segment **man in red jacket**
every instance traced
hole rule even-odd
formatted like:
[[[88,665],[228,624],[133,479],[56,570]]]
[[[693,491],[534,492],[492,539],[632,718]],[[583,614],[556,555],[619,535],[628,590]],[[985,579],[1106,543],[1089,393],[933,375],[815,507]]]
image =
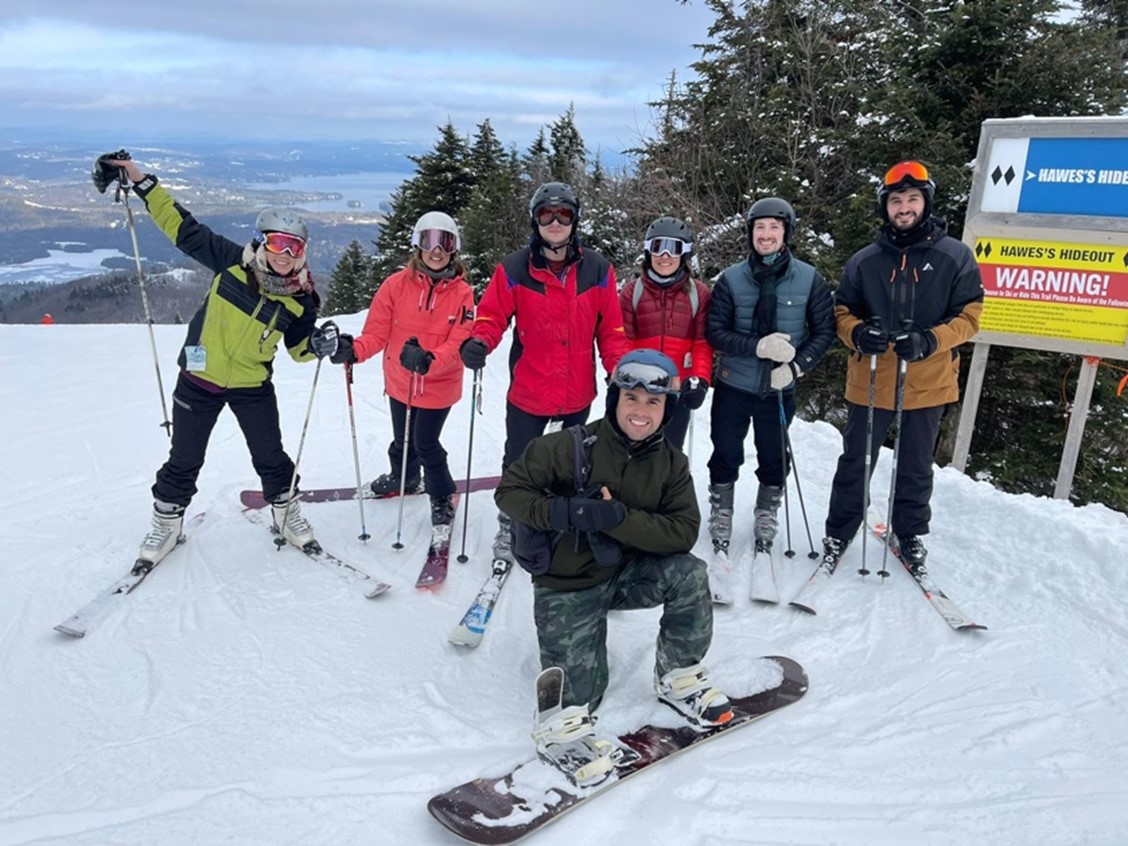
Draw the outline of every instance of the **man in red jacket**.
[[[529,245],[505,258],[496,268],[478,307],[470,338],[461,345],[461,357],[467,369],[482,369],[489,353],[498,346],[511,321],[515,324],[509,363],[511,378],[507,399],[506,434],[502,471],[520,456],[526,445],[551,423],[565,427],[586,422],[596,392],[595,347],[608,374],[630,347],[624,334],[613,265],[599,253],[581,246],[577,233],[581,204],[570,185],[550,181],[534,191],[529,207],[533,233]],[[494,557],[512,561],[509,516],[499,511],[499,530],[494,542]]]

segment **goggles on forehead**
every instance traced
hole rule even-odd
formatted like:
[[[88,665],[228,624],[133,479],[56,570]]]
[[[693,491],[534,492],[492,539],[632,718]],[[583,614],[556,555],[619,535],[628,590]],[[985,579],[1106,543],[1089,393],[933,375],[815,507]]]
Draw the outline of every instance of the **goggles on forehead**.
[[[886,173],[883,179],[883,185],[888,188],[892,188],[905,185],[924,184],[929,183],[931,179],[928,169],[921,163],[914,161],[905,161],[893,165]]]
[[[448,254],[452,254],[458,251],[459,241],[457,234],[446,230],[436,229],[427,229],[418,233],[417,245],[424,252],[429,252],[437,248]]]
[[[276,254],[287,252],[294,258],[299,258],[305,253],[305,241],[298,237],[287,233],[277,232],[263,233],[263,243],[267,251]]]
[[[678,392],[677,379],[661,366],[639,362],[629,362],[616,367],[611,381],[621,389],[636,389],[641,388],[649,393],[658,394],[674,394]]]
[[[535,215],[538,225],[543,226],[549,226],[554,220],[564,225],[569,225],[575,220],[575,210],[568,206],[544,206],[536,210]]]
[[[668,255],[673,258],[677,258],[692,251],[692,245],[680,239],[669,237],[656,237],[645,241],[643,246],[646,252],[655,256]]]

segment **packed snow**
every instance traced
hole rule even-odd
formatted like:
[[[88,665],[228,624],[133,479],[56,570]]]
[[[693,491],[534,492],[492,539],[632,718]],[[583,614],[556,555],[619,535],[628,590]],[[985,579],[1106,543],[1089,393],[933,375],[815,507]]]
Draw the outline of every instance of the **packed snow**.
[[[426,497],[403,500],[403,551],[392,551],[401,502],[337,502],[304,507],[324,547],[394,586],[384,596],[368,601],[347,580],[291,549],[276,550],[269,532],[242,514],[238,493],[258,484],[233,416],[221,416],[190,514],[207,514],[185,543],[79,641],[52,629],[128,570],[149,523],[151,480],[168,446],[146,326],[0,326],[0,427],[6,446],[0,508],[7,545],[0,581],[0,844],[249,844],[451,844],[456,841],[426,813],[428,797],[479,775],[498,775],[531,757],[532,682],[539,669],[529,578],[518,570],[509,578],[481,647],[466,652],[446,640],[488,573],[496,510],[489,492],[463,498],[456,519],[449,577],[434,593],[414,589],[429,534]],[[945,468],[937,474],[930,565],[938,585],[987,631],[953,632],[898,566],[887,581],[858,575],[860,544],[856,542],[820,601],[819,616],[748,601],[748,560],[739,565],[735,606],[717,610],[708,667],[727,690],[745,694],[763,655],[787,654],[807,667],[810,692],[797,704],[635,778],[530,837],[529,843],[776,844],[1123,844],[1128,825],[1128,517],[1110,509],[1003,492]],[[344,376],[339,366],[298,365],[280,354],[276,375],[286,446],[296,456],[308,407],[312,407],[300,460],[304,487],[349,486],[356,481]],[[599,725],[616,733],[671,716],[653,697],[651,676],[658,611],[612,613],[609,638],[612,674]],[[811,534],[818,545],[840,440],[829,423],[796,421],[791,433]],[[377,361],[357,366],[353,400],[363,480],[386,470],[390,424]],[[473,427],[473,476],[500,472],[507,349],[494,352],[485,371],[483,411]],[[782,565],[785,603],[814,567],[799,501],[790,498],[791,545],[799,554]],[[448,418],[445,440],[455,478],[465,477],[472,408],[466,395]],[[750,437],[748,460],[737,488],[736,550],[748,549],[756,479]],[[701,502],[706,503],[709,403],[696,416],[691,458]],[[154,327],[165,391],[171,391],[183,326]],[[874,479],[874,500],[884,509],[891,455],[883,450]],[[359,332],[363,314],[339,320],[345,331]],[[454,561],[464,542],[469,563]]]

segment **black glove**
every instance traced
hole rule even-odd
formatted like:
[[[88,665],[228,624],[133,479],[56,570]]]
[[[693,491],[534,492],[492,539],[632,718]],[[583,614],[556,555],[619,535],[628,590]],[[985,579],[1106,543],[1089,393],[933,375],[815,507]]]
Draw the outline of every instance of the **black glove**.
[[[877,321],[867,321],[856,326],[852,333],[852,340],[856,349],[866,355],[880,355],[887,351],[890,338]]]
[[[405,343],[401,351],[399,359],[402,366],[413,373],[424,375],[428,372],[434,355],[428,351],[421,348],[416,337],[411,337]]]
[[[336,324],[331,321],[327,321],[320,326],[316,328],[311,332],[308,343],[310,349],[319,359],[333,355],[337,352],[340,333]]]
[[[120,181],[128,184],[124,178],[124,169],[119,166],[110,164],[109,160],[131,160],[130,154],[123,149],[118,151],[104,154],[98,157],[93,166],[92,173],[93,182],[99,193],[104,193],[110,185]]]
[[[478,370],[484,367],[489,350],[486,343],[476,338],[469,338],[460,345],[460,355],[465,366],[469,369]]]
[[[926,330],[922,332],[913,330],[901,335],[896,338],[894,346],[894,351],[899,358],[907,362],[915,362],[927,358],[935,351],[937,344],[937,339],[932,331]]]
[[[554,529],[562,531],[573,529],[586,532],[601,532],[615,527],[625,519],[625,510],[622,504],[614,499],[608,500],[578,496],[574,497],[557,497],[551,497],[549,503],[550,521]]]
[[[346,333],[340,333],[338,343],[337,350],[329,357],[332,364],[352,364],[357,361],[357,357],[353,343],[353,336]]]
[[[709,385],[707,380],[697,377],[689,377],[683,384],[680,393],[681,402],[690,410],[695,410],[699,408],[703,405]]]

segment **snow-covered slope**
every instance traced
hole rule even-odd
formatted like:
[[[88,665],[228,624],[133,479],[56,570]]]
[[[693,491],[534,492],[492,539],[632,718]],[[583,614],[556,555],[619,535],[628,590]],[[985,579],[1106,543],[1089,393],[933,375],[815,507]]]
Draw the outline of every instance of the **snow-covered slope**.
[[[0,507],[6,549],[0,572],[0,844],[446,844],[454,842],[424,810],[430,795],[477,775],[498,773],[531,755],[532,682],[539,668],[528,578],[519,571],[509,580],[481,648],[460,652],[445,640],[487,573],[495,510],[489,493],[471,496],[466,565],[452,561],[448,582],[437,594],[413,589],[428,535],[425,497],[404,502],[404,552],[391,550],[399,503],[367,503],[368,544],[359,542],[360,514],[354,501],[306,506],[324,546],[395,585],[374,602],[293,550],[276,551],[268,533],[242,516],[237,494],[257,483],[233,416],[221,417],[191,511],[208,515],[186,544],[82,641],[62,637],[51,629],[127,569],[148,526],[151,478],[168,451],[145,326],[0,326],[0,429],[5,445]],[[532,838],[545,846],[591,841],[666,844],[1118,844],[1126,841],[1128,784],[1128,517],[1105,508],[1006,494],[947,469],[937,474],[930,562],[938,583],[989,632],[953,633],[899,568],[885,584],[858,576],[856,543],[814,616],[747,602],[748,572],[739,573],[736,606],[718,611],[709,665],[725,687],[740,693],[761,654],[788,654],[807,666],[811,691],[794,707],[634,780]],[[658,612],[614,613],[610,624],[611,684],[600,723],[613,731],[665,716],[649,686]],[[322,366],[301,463],[305,486],[351,485],[355,479],[343,373]],[[791,433],[813,536],[818,544],[839,443],[829,424],[796,422]],[[358,367],[354,395],[364,479],[385,471],[390,427],[377,361]],[[486,368],[484,413],[475,424],[474,476],[498,473],[504,429],[505,354],[500,350]],[[287,447],[296,454],[315,369],[280,356],[277,377]],[[812,566],[798,501],[791,499],[794,562],[787,564],[784,593],[796,591]],[[456,478],[465,474],[470,411],[466,399],[452,411],[445,440]],[[697,414],[693,462],[703,504],[709,448],[709,405]],[[166,390],[184,327],[156,327]],[[755,489],[752,455],[737,489],[737,508],[750,512]],[[875,501],[884,508],[890,456],[883,452],[875,478]],[[737,527],[734,546],[747,548],[751,522]],[[455,553],[463,543],[460,509],[454,537]],[[361,327],[356,315],[339,321],[348,332]]]

